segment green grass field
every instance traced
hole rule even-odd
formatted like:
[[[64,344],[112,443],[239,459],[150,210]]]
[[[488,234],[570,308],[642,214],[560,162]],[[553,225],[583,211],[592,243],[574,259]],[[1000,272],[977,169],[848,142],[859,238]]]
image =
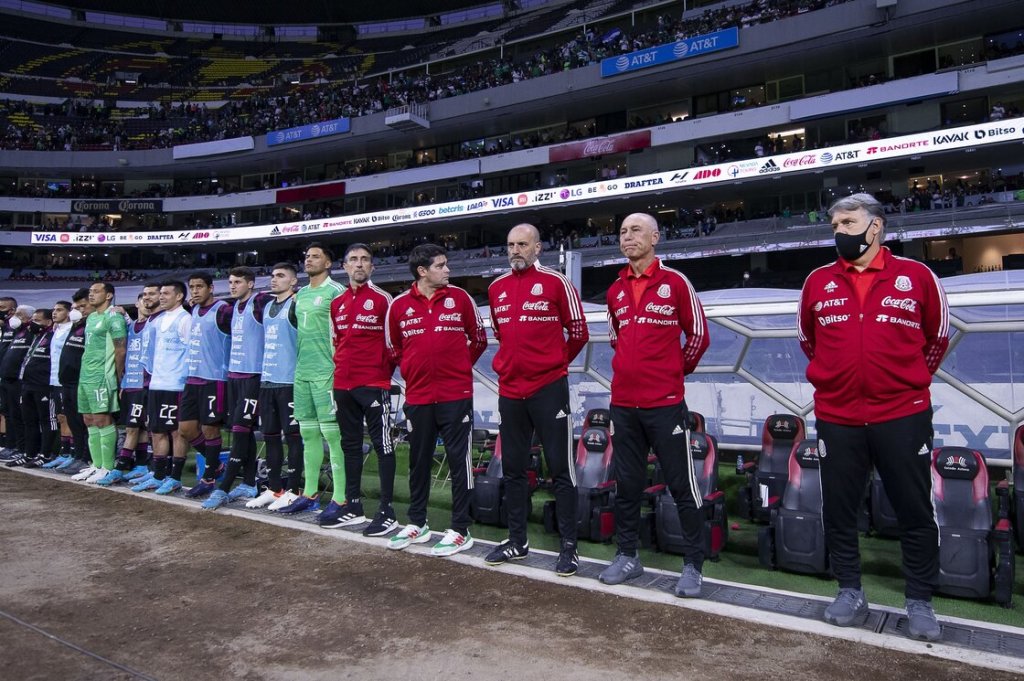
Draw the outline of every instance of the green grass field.
[[[733,464],[723,463],[720,467],[720,488],[726,493],[730,528],[728,542],[718,561],[705,563],[704,574],[708,577],[759,586],[830,597],[836,593],[835,582],[827,578],[767,570],[760,565],[757,556],[757,537],[758,525],[739,519],[735,506],[742,477],[735,475]],[[900,569],[900,548],[897,540],[861,536],[861,547],[864,589],[872,603],[901,608],[903,604],[903,581]],[[1015,601],[1013,609],[1005,609],[994,603],[937,596],[934,601],[938,614],[1018,626],[1024,625],[1024,556],[1018,555],[1016,564]],[[428,523],[434,531],[446,529],[450,516],[451,501],[449,484],[444,480],[447,471],[444,463],[437,463],[428,512]],[[530,518],[529,537],[531,547],[556,551],[559,547],[558,536],[544,532],[542,520],[543,502],[553,498],[546,490],[538,490],[533,497],[533,510]],[[395,449],[398,460],[394,505],[400,523],[405,523],[409,498],[408,473],[408,446],[400,442]],[[366,460],[362,482],[367,516],[375,512],[379,489],[375,454],[371,453]],[[681,557],[650,550],[641,550],[641,559],[646,566],[675,571],[680,569]],[[610,561],[615,552],[614,544],[580,541],[579,551],[582,556]],[[508,531],[503,528],[476,524],[470,529],[474,537],[496,541],[505,540]]]

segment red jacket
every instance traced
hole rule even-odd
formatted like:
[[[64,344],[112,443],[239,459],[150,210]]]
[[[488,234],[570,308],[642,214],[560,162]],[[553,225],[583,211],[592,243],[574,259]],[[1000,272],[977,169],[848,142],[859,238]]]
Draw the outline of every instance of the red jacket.
[[[691,284],[683,274],[664,265],[656,258],[652,275],[639,301],[634,300],[630,266],[626,266],[609,288],[607,295],[609,330],[613,349],[611,403],[617,406],[651,408],[676,404],[684,400],[684,376],[693,371],[710,343],[704,311]],[[685,343],[680,342],[685,334]]]
[[[334,389],[349,390],[360,387],[390,388],[394,365],[385,344],[385,317],[392,300],[390,295],[370,282],[353,290],[351,286],[331,302],[331,317],[333,326],[334,358]]]
[[[579,294],[569,280],[559,272],[535,264],[521,271],[512,270],[494,280],[488,288],[492,328],[500,344],[492,365],[498,376],[499,395],[520,400],[529,397],[548,384],[567,375],[568,366],[586,345],[589,334]]]
[[[948,346],[948,308],[944,292],[935,275],[921,263],[892,255],[888,248],[882,248],[883,268],[877,272],[861,306],[847,271],[848,264],[840,260],[811,272],[804,284],[798,309],[798,332],[801,346],[810,361],[806,375],[815,388],[815,413],[817,418],[844,425],[862,425],[887,421],[917,413],[929,407],[931,376],[939,366]]]
[[[487,338],[478,309],[469,294],[461,288],[449,286],[438,289],[429,300],[422,295],[414,282],[410,290],[395,297],[388,311],[386,325],[386,342],[394,363],[398,365],[406,385],[406,404],[422,405],[473,398],[472,367],[486,349]]]

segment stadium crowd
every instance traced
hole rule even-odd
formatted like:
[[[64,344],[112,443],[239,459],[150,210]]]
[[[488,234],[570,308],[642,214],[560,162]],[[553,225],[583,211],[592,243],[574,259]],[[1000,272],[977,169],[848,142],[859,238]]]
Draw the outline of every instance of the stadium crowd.
[[[38,105],[24,101],[8,100],[0,103],[0,112],[41,115],[21,124],[10,120],[0,136],[0,149],[75,150],[97,146],[115,149],[157,148],[257,134],[344,117],[357,117],[381,112],[400,105],[421,104],[592,65],[605,58],[735,26],[744,27],[766,23],[849,1],[845,0],[754,0],[748,4],[706,9],[699,17],[687,18],[658,15],[654,26],[630,32],[626,27],[617,27],[600,34],[591,28],[563,43],[525,55],[486,58],[446,73],[432,74],[418,68],[356,79],[297,86],[287,93],[271,83],[240,101],[229,101],[217,109],[186,101],[127,110],[91,106],[69,100],[61,105]],[[529,135],[513,141],[509,148],[464,149],[465,157],[541,145],[587,135],[570,127],[560,136]],[[154,130],[139,135],[130,131],[132,117],[161,122]],[[664,121],[647,118],[634,118],[632,127],[644,127]],[[61,115],[61,124],[42,123],[48,115]],[[759,102],[734,101],[731,107],[744,108]],[[849,87],[871,84],[856,80]]]

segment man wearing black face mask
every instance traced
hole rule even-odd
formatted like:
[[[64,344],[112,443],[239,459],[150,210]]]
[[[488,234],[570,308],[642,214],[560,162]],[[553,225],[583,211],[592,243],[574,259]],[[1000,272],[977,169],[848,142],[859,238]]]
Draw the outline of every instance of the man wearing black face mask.
[[[5,324],[12,332],[10,344],[0,360],[0,388],[3,392],[4,411],[9,449],[6,458],[10,461],[23,460],[25,442],[24,437],[24,430],[21,412],[21,395],[19,375],[22,364],[35,337],[37,329],[31,323],[31,318],[36,309],[27,305],[19,305]]]
[[[34,337],[20,370],[22,416],[25,434],[24,465],[29,468],[40,467],[52,457],[57,430],[57,423],[55,406],[51,399],[49,384],[53,333],[52,324],[52,311],[48,309],[38,309],[34,312],[30,326],[34,331]],[[11,466],[17,465],[17,459],[6,465]]]
[[[870,614],[861,583],[857,527],[858,510],[872,465],[877,468],[899,519],[909,637],[936,641],[942,634],[930,602],[939,574],[938,533],[931,496],[932,409],[930,402],[930,384],[948,346],[948,310],[943,289],[932,272],[921,263],[895,256],[883,245],[885,217],[881,204],[869,194],[856,194],[837,200],[829,210],[839,259],[810,273],[804,285],[798,309],[798,332],[801,346],[810,361],[806,377],[813,384],[826,540],[840,592],[825,612],[825,621],[838,626],[860,625]]]
[[[11,297],[0,297],[0,364],[13,338],[14,330],[6,323],[17,307],[17,300]],[[13,429],[7,428],[3,434],[0,452],[0,459],[6,459],[14,456],[16,449],[13,441],[9,441],[13,436]],[[2,386],[2,378],[0,378],[0,414],[6,414],[4,392]]]

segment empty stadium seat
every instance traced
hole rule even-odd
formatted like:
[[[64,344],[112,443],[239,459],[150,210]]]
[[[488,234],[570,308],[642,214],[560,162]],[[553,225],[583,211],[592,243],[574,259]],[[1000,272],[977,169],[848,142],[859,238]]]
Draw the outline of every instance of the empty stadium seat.
[[[1003,480],[997,488],[999,503],[999,517],[994,525],[989,486],[989,477],[984,457],[979,451],[962,447],[942,447],[934,450],[932,457],[932,495],[940,536],[940,569],[938,591],[947,595],[971,598],[991,598],[1007,608],[1011,604],[1014,573],[1014,560],[1008,512],[1008,484]]]
[[[822,501],[817,440],[807,439],[797,443],[791,452],[788,462],[788,477],[781,498],[771,502],[769,526],[760,529],[758,537],[759,559],[762,565],[770,569],[777,568],[798,573],[823,574],[828,572],[828,559],[822,515]]]
[[[493,454],[485,466],[481,466],[473,468],[474,488],[471,496],[470,509],[471,517],[477,522],[507,528],[507,509],[505,503],[502,458],[502,445],[500,434],[495,440]],[[539,451],[535,445],[531,453],[531,462],[527,472],[528,485],[531,495],[538,486],[538,471]],[[532,511],[532,502],[528,496],[527,505],[527,517]]]
[[[805,437],[805,424],[802,418],[789,414],[776,414],[766,418],[762,433],[762,445],[760,454],[756,461],[746,461],[740,470],[746,476],[746,484],[740,488],[739,512],[741,517],[760,522],[768,522],[771,504],[783,493],[788,475],[790,457],[797,446]]]
[[[614,515],[613,504],[615,484],[611,478],[612,448],[610,429],[610,412],[606,409],[591,409],[585,417],[582,432],[576,448],[575,465],[578,498],[577,507],[577,538],[604,542],[611,539],[614,533]],[[544,505],[544,525],[547,532],[558,532],[554,501],[547,501]]]
[[[1013,491],[1012,503],[1013,513],[1012,517],[1018,551],[1024,553],[1024,424],[1016,429],[1013,445],[1013,459],[1012,463]]]
[[[690,432],[690,447],[696,479],[702,496],[705,513],[705,559],[717,560],[727,540],[728,526],[724,493],[718,489],[718,459],[717,442],[714,437],[702,432]],[[654,495],[654,544],[658,550],[669,553],[683,554],[683,540],[677,504],[666,485],[662,484],[647,492]]]

